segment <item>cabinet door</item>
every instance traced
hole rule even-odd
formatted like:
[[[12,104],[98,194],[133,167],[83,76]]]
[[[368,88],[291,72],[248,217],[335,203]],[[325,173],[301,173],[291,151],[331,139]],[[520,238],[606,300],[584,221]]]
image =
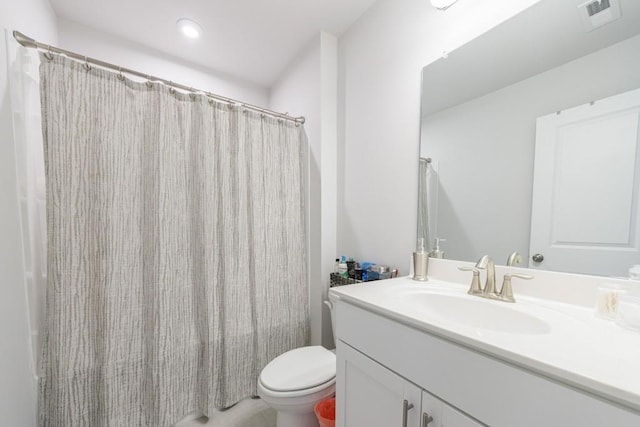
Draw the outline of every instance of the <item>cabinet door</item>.
[[[339,341],[337,350],[338,356],[338,365],[336,395],[337,399],[336,426],[341,427],[403,427],[404,408],[406,404],[406,426],[414,427],[419,425],[421,390],[413,384],[343,343]]]
[[[422,410],[420,427],[480,427],[484,425],[450,406],[436,397],[423,390],[422,399]]]
[[[443,402],[434,396],[423,390],[422,397],[422,408],[420,418],[420,427],[440,427],[442,424],[442,412]]]

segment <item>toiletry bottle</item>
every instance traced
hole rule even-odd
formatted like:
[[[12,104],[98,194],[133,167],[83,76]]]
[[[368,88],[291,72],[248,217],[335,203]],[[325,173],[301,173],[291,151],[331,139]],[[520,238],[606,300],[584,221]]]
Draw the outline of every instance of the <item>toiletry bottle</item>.
[[[346,262],[347,265],[348,277],[354,279],[355,279],[355,270],[357,265],[356,261],[352,258],[348,258],[350,259]]]
[[[370,274],[370,268],[376,263],[368,262],[364,262],[364,260],[361,264],[362,272],[362,280],[365,281],[369,281],[370,279],[369,272]]]
[[[339,258],[336,258],[334,268],[334,273],[339,274],[340,272],[340,264],[339,266],[340,261]]]
[[[348,277],[347,272],[347,267],[346,260],[345,256],[341,256],[338,267],[338,273],[339,273],[341,277]]]

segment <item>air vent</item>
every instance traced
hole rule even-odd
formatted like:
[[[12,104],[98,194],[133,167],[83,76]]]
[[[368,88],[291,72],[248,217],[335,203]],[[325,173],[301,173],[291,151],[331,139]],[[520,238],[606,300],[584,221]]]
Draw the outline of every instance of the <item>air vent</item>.
[[[590,17],[600,12],[609,8],[610,8],[610,4],[609,0],[601,0],[599,1],[595,1],[591,3],[586,6],[588,14]]]
[[[581,2],[578,6],[578,10],[583,22],[585,30],[588,32],[607,24],[621,17],[619,2],[619,0],[590,0],[586,2]]]

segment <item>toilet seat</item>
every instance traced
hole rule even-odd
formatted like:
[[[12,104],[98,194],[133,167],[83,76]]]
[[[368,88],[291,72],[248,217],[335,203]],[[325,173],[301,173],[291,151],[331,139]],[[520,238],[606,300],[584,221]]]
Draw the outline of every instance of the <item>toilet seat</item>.
[[[258,382],[258,395],[265,400],[269,399],[276,399],[284,401],[293,401],[293,398],[308,398],[312,400],[317,400],[316,394],[326,394],[326,391],[330,391],[329,395],[332,395],[335,389],[335,377],[327,382],[310,388],[286,392],[274,391],[265,387],[261,381]],[[296,400],[296,404],[298,404],[299,400]]]
[[[335,354],[321,346],[308,346],[291,350],[277,357],[264,368],[259,379],[259,384],[265,393],[275,397],[296,397],[314,393],[327,388],[335,384],[336,366],[336,359]]]

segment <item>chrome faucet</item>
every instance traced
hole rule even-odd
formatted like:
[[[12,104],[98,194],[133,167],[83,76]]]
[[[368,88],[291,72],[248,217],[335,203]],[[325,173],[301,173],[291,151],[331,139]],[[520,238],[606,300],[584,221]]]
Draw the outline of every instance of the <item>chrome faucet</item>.
[[[486,278],[485,285],[483,291],[483,296],[489,296],[489,297],[497,295],[496,289],[495,276],[495,266],[494,262],[490,256],[485,255],[479,259],[475,266],[480,269],[486,269]]]

